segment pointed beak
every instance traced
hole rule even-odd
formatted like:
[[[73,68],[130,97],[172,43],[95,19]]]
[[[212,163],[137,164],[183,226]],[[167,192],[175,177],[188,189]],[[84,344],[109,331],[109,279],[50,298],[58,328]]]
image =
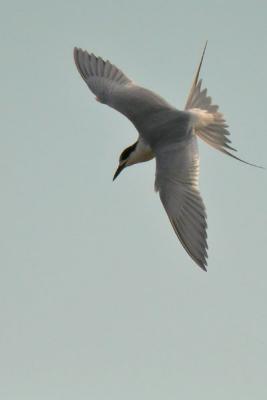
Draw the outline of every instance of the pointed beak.
[[[114,181],[125,167],[126,167],[126,163],[125,162],[121,164],[120,164],[117,169],[114,175],[113,180]]]

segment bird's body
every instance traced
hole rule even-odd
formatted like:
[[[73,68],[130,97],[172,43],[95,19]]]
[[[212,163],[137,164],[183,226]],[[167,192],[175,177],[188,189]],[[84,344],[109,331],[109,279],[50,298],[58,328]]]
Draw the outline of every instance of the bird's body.
[[[80,49],[74,48],[74,59],[79,72],[99,102],[106,104],[125,115],[135,126],[139,136],[137,142],[130,146],[122,152],[119,162],[119,166],[114,176],[114,180],[125,167],[156,158],[156,170],[155,189],[159,192],[161,200],[176,234],[187,252],[202,269],[206,270],[207,260],[207,228],[205,207],[198,189],[199,161],[199,156],[197,144],[197,136],[215,148],[239,160],[245,162],[229,152],[229,150],[236,150],[229,146],[228,131],[223,116],[218,110],[218,106],[213,105],[206,89],[201,90],[201,82],[198,78],[205,50],[202,55],[185,108],[181,111],[171,105],[161,97],[153,92],[137,85],[116,67],[109,62]]]

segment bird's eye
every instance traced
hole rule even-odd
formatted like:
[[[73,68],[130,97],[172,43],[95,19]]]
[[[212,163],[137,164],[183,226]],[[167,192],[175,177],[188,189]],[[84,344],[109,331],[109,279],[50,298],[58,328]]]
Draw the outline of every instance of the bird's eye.
[[[131,152],[127,149],[129,148],[125,149],[121,154],[120,157],[120,161],[125,161],[128,157],[130,153]]]
[[[135,150],[137,143],[134,143],[134,144],[125,149],[121,154],[120,157],[119,161],[121,162],[127,160],[130,154]]]

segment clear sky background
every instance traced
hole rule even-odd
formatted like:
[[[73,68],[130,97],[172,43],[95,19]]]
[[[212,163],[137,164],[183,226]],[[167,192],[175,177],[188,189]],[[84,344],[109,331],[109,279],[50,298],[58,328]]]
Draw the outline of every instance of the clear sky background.
[[[1,70],[0,169],[1,194],[0,263],[0,398],[7,400],[162,400],[191,399],[220,400],[246,400],[267,398],[266,371],[267,347],[267,316],[266,207],[267,201],[266,172],[238,163],[201,143],[201,190],[208,212],[209,258],[208,273],[202,272],[187,255],[174,234],[158,197],[154,192],[154,161],[125,170],[114,184],[112,178],[121,151],[136,140],[136,130],[122,115],[96,102],[77,72],[72,55],[73,47],[78,46],[112,61],[137,82],[159,93],[177,107],[183,108],[206,38],[209,42],[201,75],[214,101],[219,104],[230,126],[233,142],[242,158],[266,166],[267,131],[266,127],[267,1],[121,1],[18,1],[2,2],[0,21]]]

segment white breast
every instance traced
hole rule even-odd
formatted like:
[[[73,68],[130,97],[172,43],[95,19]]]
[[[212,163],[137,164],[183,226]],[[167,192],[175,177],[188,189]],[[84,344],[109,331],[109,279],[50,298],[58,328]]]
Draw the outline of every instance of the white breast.
[[[142,162],[148,161],[154,158],[154,154],[152,151],[151,147],[144,142],[142,138],[139,138],[137,145],[134,151],[131,153],[127,162],[127,165],[131,165]]]

